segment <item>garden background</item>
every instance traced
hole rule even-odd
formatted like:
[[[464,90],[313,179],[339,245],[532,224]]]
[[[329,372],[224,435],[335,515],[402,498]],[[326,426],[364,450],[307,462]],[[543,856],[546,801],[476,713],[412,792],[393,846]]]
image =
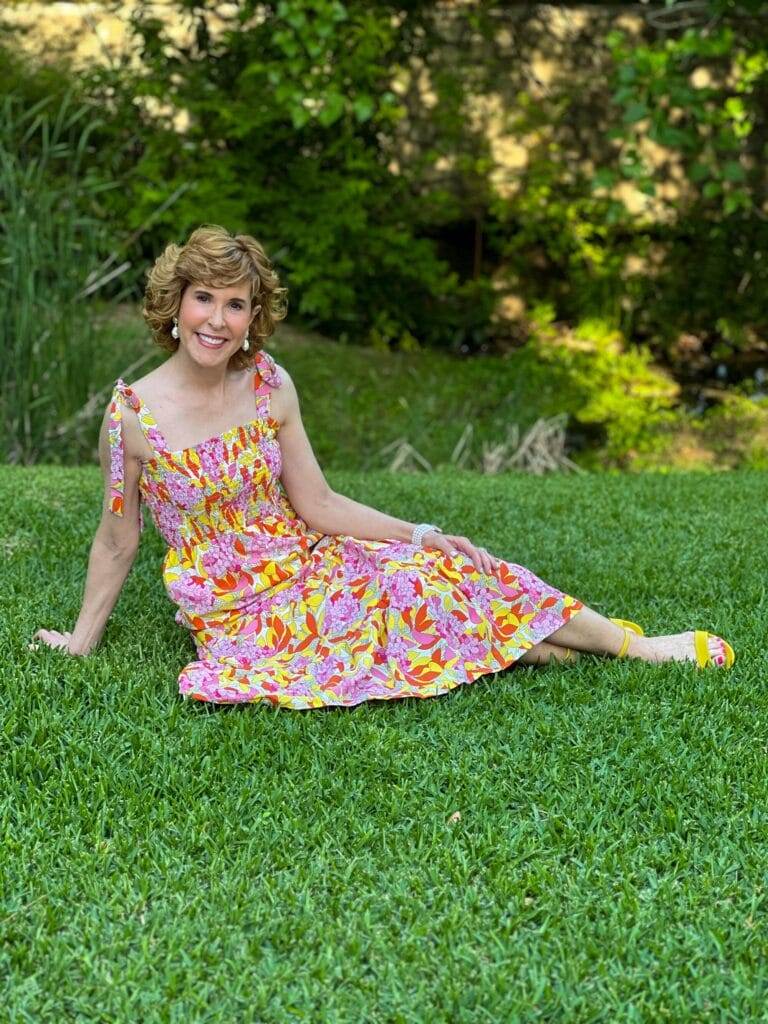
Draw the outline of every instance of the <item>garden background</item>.
[[[0,12],[0,492],[3,509],[0,641],[6,657],[1,702],[0,1002],[9,1021],[271,1022],[764,1021],[768,991],[766,613],[765,471],[768,467],[768,10],[756,0],[557,5],[283,0],[132,2],[7,3]],[[650,635],[706,627],[731,641],[738,659],[730,672],[584,656],[573,668],[513,669],[434,701],[374,703],[323,714],[191,706],[177,696],[175,677],[192,652],[191,638],[176,628],[160,582],[161,538],[150,528],[98,651],[84,658],[26,646],[36,627],[69,629],[77,616],[103,485],[96,463],[97,430],[116,377],[132,381],[163,360],[139,314],[144,275],[160,250],[205,221],[260,239],[289,291],[289,315],[266,346],[297,382],[307,432],[332,487],[409,521],[439,521],[609,614],[638,620]]]
[[[143,373],[153,359],[138,308],[145,271],[163,247],[205,220],[250,232],[262,240],[291,292],[288,328],[274,339],[291,345],[311,431],[327,466],[422,468],[447,462],[491,472],[553,464],[512,456],[539,420],[539,432],[526,443],[565,467],[565,451],[588,468],[765,468],[768,451],[766,280],[768,232],[765,18],[760,3],[557,5],[458,3],[177,3],[16,4],[2,12],[1,242],[3,349],[0,454],[11,463],[93,459],[100,412],[115,378],[144,357]],[[334,403],[322,400],[335,380]]]

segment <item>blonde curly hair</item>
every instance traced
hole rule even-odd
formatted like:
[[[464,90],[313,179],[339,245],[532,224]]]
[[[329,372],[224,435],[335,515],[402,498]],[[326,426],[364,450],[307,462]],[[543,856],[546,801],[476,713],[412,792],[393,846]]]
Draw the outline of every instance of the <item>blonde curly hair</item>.
[[[261,304],[261,310],[253,316],[249,325],[250,348],[247,352],[240,349],[231,357],[229,365],[237,369],[245,369],[254,363],[256,353],[263,348],[263,341],[274,333],[276,322],[283,319],[287,311],[287,289],[279,286],[279,279],[259,242],[248,234],[233,235],[222,226],[205,224],[194,230],[184,245],[169,244],[148,272],[142,314],[152,333],[155,342],[168,351],[175,352],[180,342],[171,335],[174,317],[178,315],[183,293],[189,284],[196,282],[215,288],[231,287],[249,281],[252,309]]]

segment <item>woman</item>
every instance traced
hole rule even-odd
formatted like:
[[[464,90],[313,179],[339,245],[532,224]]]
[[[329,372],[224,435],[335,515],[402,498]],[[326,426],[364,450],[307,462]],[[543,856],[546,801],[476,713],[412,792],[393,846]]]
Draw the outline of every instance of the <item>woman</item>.
[[[97,645],[137,552],[143,521],[140,502],[146,503],[168,547],[162,574],[169,597],[178,605],[176,621],[191,630],[198,655],[178,676],[182,696],[220,703],[268,701],[291,709],[357,704],[369,699],[435,696],[511,665],[576,659],[580,650],[653,661],[682,660],[730,667],[735,657],[728,643],[703,631],[649,638],[635,624],[605,618],[532,574],[433,524],[401,521],[330,490],[303,429],[296,389],[291,376],[260,347],[284,314],[284,290],[257,240],[208,225],[195,231],[184,246],[169,245],[149,273],[143,314],[157,342],[172,353],[164,363],[130,386],[118,379],[101,428],[100,454],[106,485],[102,517],[92,546],[82,608],[72,632],[41,629],[34,636],[75,656],[89,653]]]

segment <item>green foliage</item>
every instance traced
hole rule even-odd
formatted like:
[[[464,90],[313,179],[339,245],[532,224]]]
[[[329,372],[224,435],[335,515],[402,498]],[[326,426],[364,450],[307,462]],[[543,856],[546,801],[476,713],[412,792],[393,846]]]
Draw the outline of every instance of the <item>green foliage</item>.
[[[704,354],[714,362],[734,362],[738,370],[738,356],[752,354],[753,361],[758,360],[768,341],[768,324],[764,297],[768,288],[768,220],[756,217],[743,219],[732,217],[713,223],[700,207],[658,243],[648,231],[649,242],[664,252],[660,267],[648,266],[650,272],[639,270],[628,283],[628,295],[632,296],[636,333],[651,339],[657,359],[667,360],[673,355],[680,332],[695,334],[700,339]],[[638,246],[638,254],[647,253],[649,246]]]
[[[345,116],[359,123],[367,122],[373,117],[378,120],[398,119],[400,113],[395,95],[389,91],[379,95],[381,70],[377,62],[380,54],[390,51],[395,37],[394,25],[377,11],[336,0],[279,0],[271,23],[271,37],[279,56],[275,63],[266,64],[261,56],[248,64],[245,74],[260,79],[266,67],[268,81],[274,88],[274,98],[288,112],[294,128],[300,129],[313,122],[327,129]],[[337,47],[340,36],[349,44],[342,55]],[[347,86],[353,82],[354,95],[350,95]]]
[[[0,13],[0,59],[2,63],[2,74],[0,78],[0,97],[11,95],[15,96],[23,108],[29,108],[42,101],[52,103],[68,94],[81,100],[77,84],[77,73],[70,63],[62,57],[55,61],[35,63],[25,56],[15,37],[16,28],[13,33],[4,25]]]
[[[726,393],[722,401],[707,411],[703,418],[702,430],[718,457],[720,464],[729,468],[740,467],[762,470],[768,469],[768,397],[755,399],[733,393]]]
[[[584,320],[572,330],[554,325],[554,308],[539,304],[531,313],[533,331],[528,345],[537,359],[548,366],[553,378],[561,409],[572,414],[577,422],[599,427],[602,443],[590,461],[609,466],[625,466],[629,452],[646,450],[657,444],[651,431],[660,424],[667,422],[680,388],[673,380],[653,365],[650,353],[645,348],[628,348],[621,332],[597,319]]]
[[[137,227],[151,215],[163,198],[183,186],[186,191],[170,210],[155,217],[143,240],[147,260],[170,238],[179,240],[203,219],[254,233],[270,251],[291,293],[292,311],[310,325],[322,325],[326,332],[360,342],[387,322],[393,344],[412,336],[419,344],[459,346],[487,322],[490,299],[480,304],[453,298],[461,289],[445,260],[438,257],[434,242],[417,234],[419,198],[408,180],[388,169],[393,132],[405,111],[388,84],[393,72],[412,50],[422,5],[416,5],[401,29],[387,5],[319,0],[310,4],[286,1],[258,11],[249,3],[230,13],[230,26],[214,43],[207,34],[205,9],[175,5],[179,15],[197,24],[195,46],[173,43],[148,3],[137,3],[131,21],[143,60],[140,72],[93,70],[89,89],[105,97],[114,114],[151,101],[162,104],[157,134],[142,133],[140,152],[128,175],[128,190],[112,198],[115,220]],[[181,135],[173,127],[179,111],[189,120]],[[445,317],[429,315],[445,302]]]
[[[768,400],[765,396],[752,398],[733,392],[725,392],[717,403],[700,415],[691,415],[677,409],[666,423],[658,423],[649,428],[654,440],[644,451],[632,453],[631,466],[633,470],[655,470],[683,465],[698,469],[731,470],[741,468],[760,470],[768,470]]]
[[[582,177],[574,174],[566,147],[556,139],[569,120],[570,98],[558,94],[543,101],[536,100],[523,91],[515,97],[515,107],[506,120],[511,133],[529,140],[526,165],[520,190],[512,197],[495,194],[489,208],[498,225],[500,257],[520,294],[532,297],[529,303],[551,303],[561,320],[599,317],[631,337],[634,332],[634,304],[624,304],[628,286],[623,271],[626,258],[644,244],[642,238],[632,231],[631,219],[622,203],[613,198],[593,196]]]
[[[367,4],[359,0],[289,0],[216,6],[228,26],[222,35],[209,32],[211,3],[176,0],[165,8],[187,31],[172,37],[155,4],[141,1],[130,8],[139,65],[92,66],[77,84],[76,96],[94,103],[82,162],[94,183],[117,182],[120,188],[90,188],[83,210],[112,233],[113,245],[129,246],[135,294],[141,291],[144,272],[168,241],[179,241],[204,219],[251,232],[262,240],[289,288],[291,318],[343,342],[408,353],[439,349],[455,353],[517,347],[528,337],[525,310],[542,303],[577,336],[621,332],[621,373],[609,374],[610,344],[601,342],[587,368],[565,344],[550,351],[546,370],[566,382],[580,445],[607,444],[606,457],[618,462],[647,443],[640,439],[648,416],[664,418],[646,394],[622,399],[622,386],[655,389],[649,356],[688,375],[711,373],[713,360],[750,368],[768,337],[764,297],[768,288],[768,222],[763,211],[766,63],[765,20],[738,20],[755,7],[717,0],[706,31],[648,29],[637,47],[617,31],[593,42],[593,57],[613,60],[612,105],[602,85],[579,90],[579,68],[533,94],[520,71],[493,48],[503,24],[490,4],[459,6],[446,29],[433,3]],[[664,171],[651,174],[640,155],[645,139],[669,147],[693,189],[691,204],[668,199],[668,221],[635,216],[617,197],[600,194],[625,180],[661,198]],[[499,100],[500,131],[525,143],[528,160],[510,191],[498,187],[493,146],[474,118],[475,98]],[[5,80],[30,107],[43,95],[59,93],[74,74],[65,68],[32,69],[13,57]],[[499,296],[493,281],[501,270],[523,313],[515,320],[498,317]],[[45,172],[56,195],[70,192],[70,174],[48,159]],[[677,356],[680,334],[697,336],[702,365]],[[420,65],[429,73],[430,105],[414,85]],[[710,86],[694,86],[690,78],[700,69],[714,73]],[[489,60],[474,60],[479,36],[488,42]],[[597,399],[592,390],[605,380],[606,395]],[[25,152],[39,156],[34,135]],[[456,39],[469,45],[457,58]]]
[[[749,18],[757,13],[759,5],[752,2],[738,4],[717,0],[699,13],[707,22],[704,32],[700,25],[638,45],[617,30],[606,37],[615,64],[612,102],[622,114],[621,123],[610,135],[621,147],[613,172],[636,182],[647,193],[655,196],[658,176],[640,153],[644,138],[667,148],[671,160],[679,162],[685,176],[686,194],[691,194],[685,205],[677,198],[662,199],[676,222],[680,244],[669,251],[667,287],[657,321],[673,325],[680,320],[677,310],[669,317],[680,287],[677,271],[683,250],[696,253],[696,301],[687,289],[692,308],[705,319],[756,325],[765,332],[765,308],[761,296],[768,278],[761,257],[768,242],[768,227],[764,216],[765,97],[768,86],[768,32],[764,18]],[[732,339],[725,333],[723,358]],[[687,329],[702,329],[694,320]],[[604,181],[595,179],[592,186],[601,186]]]
[[[679,153],[688,171],[689,180],[698,186],[702,200],[721,217],[753,210],[762,186],[763,170],[759,160],[750,160],[748,142],[757,125],[764,121],[764,91],[768,81],[768,40],[764,34],[738,36],[731,26],[721,25],[704,34],[697,28],[689,28],[677,38],[664,38],[637,46],[618,31],[606,37],[616,66],[613,101],[622,111],[622,127],[612,134],[623,143],[617,167],[619,173],[641,185],[651,195],[655,194],[654,175],[639,151],[643,137]],[[690,80],[693,69],[708,71],[713,84],[695,86]]]

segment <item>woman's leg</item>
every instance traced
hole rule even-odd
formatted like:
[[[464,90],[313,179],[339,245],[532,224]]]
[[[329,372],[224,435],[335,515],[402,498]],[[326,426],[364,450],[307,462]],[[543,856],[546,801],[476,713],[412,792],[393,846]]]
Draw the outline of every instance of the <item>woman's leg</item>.
[[[572,648],[576,650],[617,655],[625,639],[624,629],[588,607],[585,606],[566,623],[547,638],[547,643]],[[659,662],[671,660],[695,660],[694,631],[688,631],[680,634],[654,637],[640,636],[632,632],[626,656],[639,658],[651,662]],[[711,637],[707,639],[709,651],[717,664],[725,664],[725,650],[719,638]]]
[[[625,636],[624,629],[585,605],[582,610],[577,613],[566,623],[547,638],[548,643],[584,651],[617,655],[624,641]]]
[[[517,660],[526,664],[548,664],[554,662],[574,662],[578,660],[579,656],[576,652],[570,652],[566,647],[549,643],[548,641],[542,641],[535,645]]]

